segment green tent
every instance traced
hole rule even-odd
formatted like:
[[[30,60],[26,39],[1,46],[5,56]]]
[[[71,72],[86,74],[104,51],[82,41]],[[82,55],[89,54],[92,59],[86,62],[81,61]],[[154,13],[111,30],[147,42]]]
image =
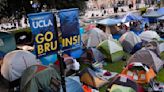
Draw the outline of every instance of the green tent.
[[[137,92],[135,90],[130,87],[121,86],[121,85],[114,84],[113,86],[112,84],[112,89],[111,87],[110,92]]]
[[[16,49],[16,44],[14,36],[12,34],[5,32],[0,32],[0,52],[5,53],[5,54]]]
[[[41,65],[34,65],[30,67],[25,70],[23,74],[21,79],[20,92],[39,92],[40,89],[43,92],[58,92],[56,91],[60,90],[60,77],[58,73],[54,68],[48,67]]]
[[[107,39],[109,40],[106,40],[99,44],[97,48],[98,48],[98,51],[99,49],[101,53],[104,54],[104,55],[107,59],[108,60],[113,62],[121,60],[124,54],[123,49],[121,45],[118,41],[111,39]]]

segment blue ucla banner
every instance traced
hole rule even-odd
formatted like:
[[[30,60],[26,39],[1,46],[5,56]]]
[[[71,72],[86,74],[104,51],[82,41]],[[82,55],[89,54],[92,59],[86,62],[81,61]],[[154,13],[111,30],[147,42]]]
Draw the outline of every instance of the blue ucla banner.
[[[80,33],[79,29],[80,31],[79,26],[79,10],[76,8],[72,8],[74,9],[68,9],[60,10],[58,14],[58,15],[60,19],[60,25],[62,36],[62,50],[70,49],[76,47],[80,45]]]
[[[34,36],[34,40],[35,52],[38,57],[46,56],[54,53],[58,50],[58,46],[57,43],[58,45],[57,36],[57,31],[55,29],[54,22],[54,18],[53,14],[48,12],[43,12],[45,13],[38,13],[30,14],[28,15],[29,19],[30,26],[32,31],[32,33]]]

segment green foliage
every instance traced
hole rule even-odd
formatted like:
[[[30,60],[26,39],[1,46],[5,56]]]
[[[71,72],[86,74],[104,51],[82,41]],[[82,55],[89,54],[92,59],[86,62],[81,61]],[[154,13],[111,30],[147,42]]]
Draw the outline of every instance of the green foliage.
[[[144,15],[142,14],[146,13],[147,8],[145,6],[144,8],[140,8],[141,15]]]
[[[8,4],[7,5],[7,0],[0,0],[0,19],[5,15],[8,13],[4,10],[7,8]]]
[[[17,34],[21,32],[25,32],[29,34],[31,34],[31,29],[29,28],[23,28],[25,29],[14,30],[16,31],[11,31],[11,32],[13,35]]]
[[[79,8],[81,12],[82,10],[82,12],[85,11],[86,7],[86,5],[85,0],[58,0],[56,6],[57,9],[61,9],[74,8]]]

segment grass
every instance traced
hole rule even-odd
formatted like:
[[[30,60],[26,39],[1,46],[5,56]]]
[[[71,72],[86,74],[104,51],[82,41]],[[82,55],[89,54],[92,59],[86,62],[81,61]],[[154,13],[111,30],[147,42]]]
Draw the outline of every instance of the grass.
[[[159,73],[157,75],[156,80],[160,82],[164,82],[164,68],[162,69],[161,69]],[[164,60],[164,52],[162,54],[161,52],[161,56],[160,54],[162,60]]]
[[[104,67],[104,69],[109,70],[107,71],[114,72],[121,73],[122,70],[125,65],[126,62],[124,61],[117,61],[119,62],[110,63],[108,62]]]

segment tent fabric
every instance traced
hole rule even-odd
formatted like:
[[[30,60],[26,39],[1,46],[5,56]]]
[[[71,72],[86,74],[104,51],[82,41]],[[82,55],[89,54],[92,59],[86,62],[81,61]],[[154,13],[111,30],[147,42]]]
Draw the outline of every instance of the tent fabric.
[[[162,7],[158,9],[157,12],[162,15],[164,15],[164,7]]]
[[[83,85],[83,88],[84,92],[92,92],[92,88],[88,87],[87,85]]]
[[[66,86],[66,91],[69,92],[84,92],[83,87],[82,89],[82,85],[78,76],[70,76],[65,78]],[[59,92],[64,92],[62,90]]]
[[[134,63],[130,63],[121,73],[122,74],[124,74],[130,77],[136,81],[137,83],[142,84],[146,83],[150,83],[151,80],[155,77],[156,77],[156,75],[154,71],[151,67],[149,67],[146,65],[139,62],[132,62]]]
[[[91,24],[90,24],[84,29],[87,31],[91,30],[96,27],[95,25]]]
[[[164,16],[160,17],[159,16],[158,20],[164,20]]]
[[[163,62],[155,53],[147,49],[144,48],[138,51],[130,57],[128,61],[127,60],[127,64],[129,64],[133,62],[140,62],[149,66],[150,67],[152,67],[155,72],[159,72],[159,71],[163,66],[164,63]]]
[[[85,52],[81,55],[80,59],[85,62],[87,61],[88,62],[92,63],[96,62],[100,62],[104,60],[105,57],[104,56],[98,49],[94,48],[90,48],[86,49],[86,51],[83,51]]]
[[[142,17],[140,16],[135,15],[131,13],[126,14],[122,19],[121,22],[123,22],[123,23],[137,20],[142,20]]]
[[[99,88],[106,84],[108,81],[97,76],[95,72],[89,68],[85,68],[80,74],[80,78],[81,82],[83,82],[85,84],[94,88]]]
[[[153,51],[159,58],[160,56],[160,46],[158,42],[156,41],[152,41],[144,44],[145,49],[146,49]]]
[[[5,32],[0,32],[0,51],[6,54],[7,53],[16,49],[16,42],[14,36],[12,34]],[[11,47],[11,45],[12,45],[12,46]]]
[[[121,74],[119,74],[115,76],[111,81],[111,83],[110,81],[107,88],[110,89],[114,84],[119,85],[126,87],[129,87],[135,90],[135,92],[144,92],[143,88],[139,85],[133,80],[129,77],[125,75]]]
[[[98,28],[93,28],[93,29],[85,33],[82,38],[83,43],[87,46],[85,47],[95,47],[100,43],[108,38],[107,36],[103,31]]]
[[[143,42],[140,42],[136,44],[132,50],[131,54],[133,54],[137,51],[141,49],[143,45]]]
[[[80,57],[84,52],[82,46],[80,47],[74,48],[70,50],[66,51],[63,52],[66,53],[72,57],[76,59],[79,58],[80,58]]]
[[[110,90],[110,92],[137,92],[135,90],[129,87],[122,86],[120,85],[115,84],[113,85],[112,86]]]
[[[109,40],[106,40],[99,44],[97,48],[102,54],[104,54],[105,57],[109,60],[113,62],[117,61],[122,59],[123,55],[124,54],[123,49],[121,45],[118,41],[111,39],[107,39]]]
[[[125,51],[129,53],[131,53],[136,44],[141,42],[141,39],[133,32],[130,31],[125,33],[120,37],[119,41],[121,44],[124,50]]]
[[[164,42],[162,43],[160,43],[159,47],[159,51],[162,52],[164,52]]]
[[[155,40],[159,41],[160,40],[160,36],[156,33],[158,32],[152,31],[145,31],[143,32],[138,36],[142,39],[140,40],[143,40],[149,42]]]
[[[99,20],[100,21],[96,23],[99,24],[109,26],[115,25],[121,23],[121,19],[118,19],[106,18],[107,19]]]
[[[37,61],[36,56],[31,53],[27,51],[20,50],[17,50],[10,52],[4,56],[3,63],[1,67],[1,73],[5,79],[10,80],[8,81],[13,81],[20,78],[21,77],[24,70],[33,65],[37,64]]]
[[[58,73],[54,68],[48,67],[41,65],[34,65],[26,69],[23,73],[21,80],[21,84],[20,88],[21,92],[39,92],[37,91],[42,90],[44,92],[50,92],[52,91],[49,91],[53,89],[55,92],[59,90],[60,88],[60,77]]]
[[[142,16],[145,17],[150,18],[151,17],[156,18],[162,16],[159,12],[155,11],[150,11],[152,12],[146,13]]]

